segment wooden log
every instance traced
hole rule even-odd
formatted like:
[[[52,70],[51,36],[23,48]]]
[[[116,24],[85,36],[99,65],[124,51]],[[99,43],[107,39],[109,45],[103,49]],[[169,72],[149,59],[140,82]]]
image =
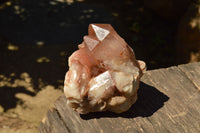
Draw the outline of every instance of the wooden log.
[[[43,122],[40,126],[40,131],[45,133],[46,132],[65,133],[63,132],[78,133],[108,133],[113,132],[118,133],[127,132],[133,133],[137,132],[141,133],[145,132],[162,133],[168,132],[185,133],[196,133],[200,132],[200,93],[197,88],[198,84],[199,70],[199,63],[196,64],[182,65],[178,67],[171,67],[166,69],[162,69],[147,71],[144,75],[141,80],[140,87],[138,93],[138,99],[136,103],[126,112],[120,114],[116,114],[111,112],[99,112],[91,113],[84,115],[80,115],[67,106],[66,102],[67,100],[64,95],[59,98],[55,103],[56,111],[49,111],[47,115],[47,119],[43,125]],[[198,71],[197,74],[196,76],[194,71]]]

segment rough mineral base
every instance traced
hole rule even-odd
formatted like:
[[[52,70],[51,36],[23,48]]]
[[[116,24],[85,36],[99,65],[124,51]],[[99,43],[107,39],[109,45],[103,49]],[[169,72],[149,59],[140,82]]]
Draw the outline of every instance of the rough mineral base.
[[[116,32],[110,24],[89,24],[89,35],[83,37],[84,41],[78,46],[79,49],[72,54],[69,58],[68,62],[69,66],[69,71],[66,73],[64,85],[64,92],[67,99],[67,104],[80,114],[85,114],[91,112],[104,111],[108,110],[116,113],[120,113],[126,111],[136,102],[137,98],[137,93],[140,79],[142,75],[146,68],[145,62],[141,61],[137,61],[134,54],[133,50],[129,46]]]

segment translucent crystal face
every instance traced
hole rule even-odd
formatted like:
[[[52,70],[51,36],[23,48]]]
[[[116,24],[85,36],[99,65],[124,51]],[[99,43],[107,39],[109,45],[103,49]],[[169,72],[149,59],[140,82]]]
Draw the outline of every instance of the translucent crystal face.
[[[110,90],[109,93],[109,94],[111,97],[114,92],[114,89],[111,88],[115,86],[115,84],[113,80],[109,71],[107,71],[103,73],[90,80],[89,85],[89,89],[88,96],[91,100],[91,98],[94,99],[96,100],[94,101],[101,100],[99,99],[105,97],[105,95],[104,95],[106,92],[107,91],[108,94],[108,91],[107,90]]]
[[[95,39],[88,36],[84,36],[84,42],[90,51],[92,51],[99,43],[99,41]]]
[[[94,80],[94,84],[91,88],[90,86],[90,91],[99,90],[97,89],[101,87],[105,90],[108,89],[113,86],[115,85],[113,81],[109,71],[107,71],[99,75],[92,80]]]
[[[90,24],[88,29],[89,35],[83,37],[84,41],[78,46],[79,50],[75,51],[69,58],[69,67],[70,69],[67,73],[65,79],[65,85],[64,90],[65,94],[68,99],[68,104],[75,110],[80,113],[85,113],[99,111],[103,111],[108,110],[119,113],[127,110],[136,101],[137,97],[137,92],[139,84],[139,80],[142,75],[142,70],[145,70],[146,66],[144,62],[138,62],[135,58],[133,51],[121,37],[115,31],[110,24]]]
[[[134,64],[135,65],[137,65],[138,64],[134,61],[135,59],[133,52],[130,52],[130,50],[127,45],[125,41],[117,34],[110,24],[90,24],[89,29],[89,37],[93,39],[90,41],[94,43],[92,44],[93,43],[88,44],[88,40],[84,40],[84,42],[88,47],[91,51],[91,55],[98,60],[113,60],[114,58],[118,60],[119,59],[129,59],[133,58]],[[96,42],[97,40],[101,42],[98,43]]]
[[[98,40],[103,41],[106,36],[111,32],[107,30],[97,26],[93,24],[91,24],[92,28],[93,28],[96,35],[98,39]]]

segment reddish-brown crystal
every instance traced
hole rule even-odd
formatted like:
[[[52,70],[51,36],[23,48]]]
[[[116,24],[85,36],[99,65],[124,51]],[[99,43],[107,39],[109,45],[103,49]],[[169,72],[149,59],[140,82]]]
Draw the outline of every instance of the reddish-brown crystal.
[[[89,35],[84,37],[84,42],[79,45],[79,50],[75,51],[69,58],[69,70],[66,75],[65,79],[65,83],[64,90],[65,94],[68,99],[68,103],[73,109],[82,114],[92,112],[109,110],[114,112],[119,113],[123,112],[129,109],[132,104],[136,101],[137,97],[137,92],[139,84],[139,79],[141,78],[142,74],[146,67],[145,63],[141,61],[138,62],[135,58],[133,51],[127,44],[115,31],[110,24],[89,24]]]

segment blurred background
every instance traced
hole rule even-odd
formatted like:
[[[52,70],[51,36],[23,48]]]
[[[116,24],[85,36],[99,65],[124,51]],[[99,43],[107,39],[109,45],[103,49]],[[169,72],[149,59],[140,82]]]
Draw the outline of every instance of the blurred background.
[[[63,85],[65,73],[68,69],[67,59],[77,49],[77,45],[83,41],[83,36],[87,34],[87,28],[90,23],[110,23],[122,38],[123,37],[129,45],[133,48],[137,58],[146,62],[148,70],[162,68],[185,63],[200,61],[200,0],[108,0],[16,0],[0,0],[0,132],[19,132],[33,133],[38,132],[38,125],[45,115],[48,109],[53,106],[53,102],[62,94]]]

